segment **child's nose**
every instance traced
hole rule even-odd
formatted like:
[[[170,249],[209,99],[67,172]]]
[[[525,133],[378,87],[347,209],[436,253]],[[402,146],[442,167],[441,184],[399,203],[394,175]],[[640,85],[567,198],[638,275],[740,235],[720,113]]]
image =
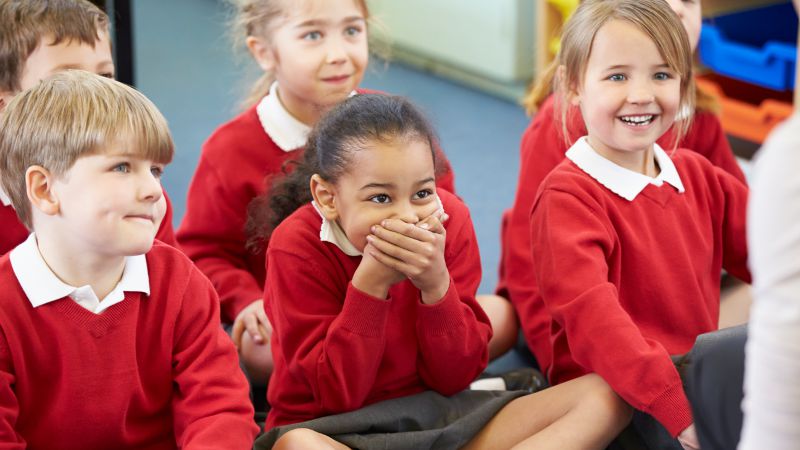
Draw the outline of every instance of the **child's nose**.
[[[636,83],[631,83],[628,93],[628,102],[636,104],[648,103],[653,102],[655,98],[651,84],[648,82],[640,82]]]
[[[347,53],[345,47],[345,43],[340,39],[331,39],[328,41],[327,52],[327,63],[331,64],[335,64],[344,62],[347,58]]]
[[[399,205],[395,212],[394,218],[401,220],[407,223],[414,224],[418,223],[421,220],[417,211],[413,204],[408,203],[404,203]]]
[[[159,179],[148,172],[148,175],[143,175],[140,183],[140,198],[146,201],[155,202],[159,201],[163,194],[163,189]]]

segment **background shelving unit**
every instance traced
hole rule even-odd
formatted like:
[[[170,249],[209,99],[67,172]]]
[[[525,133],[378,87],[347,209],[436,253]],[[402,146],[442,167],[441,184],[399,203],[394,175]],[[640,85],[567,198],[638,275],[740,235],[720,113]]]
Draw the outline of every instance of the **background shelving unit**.
[[[790,0],[754,3],[745,9],[723,11],[706,18],[698,47],[701,61],[709,71],[698,80],[698,85],[720,98],[722,124],[729,136],[758,145],[762,143],[773,127],[787,118],[793,111],[792,100],[795,80],[798,27],[798,20]]]

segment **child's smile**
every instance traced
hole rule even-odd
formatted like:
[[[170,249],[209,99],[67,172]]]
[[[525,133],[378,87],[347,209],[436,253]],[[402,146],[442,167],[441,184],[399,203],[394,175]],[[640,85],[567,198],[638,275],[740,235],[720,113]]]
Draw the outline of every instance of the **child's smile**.
[[[71,168],[54,185],[61,204],[61,219],[64,224],[65,234],[83,242],[82,247],[95,249],[102,253],[128,256],[145,253],[149,250],[166,209],[159,179],[163,165],[129,154],[108,154],[103,153],[79,157]]]
[[[639,168],[642,158],[652,150],[653,145],[672,125],[678,112],[680,100],[680,78],[665,62],[654,42],[644,33],[632,24],[618,20],[612,20],[601,27],[595,36],[583,81],[571,101],[580,106],[588,131],[588,140],[593,149],[606,158],[620,165],[629,166],[631,161]]]

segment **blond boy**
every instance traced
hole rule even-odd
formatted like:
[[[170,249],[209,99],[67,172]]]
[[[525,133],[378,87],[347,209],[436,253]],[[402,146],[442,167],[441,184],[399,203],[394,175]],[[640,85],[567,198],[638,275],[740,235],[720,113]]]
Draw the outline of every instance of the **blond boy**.
[[[83,71],[64,71],[15,96],[0,118],[0,181],[21,221],[34,232],[0,261],[0,420],[0,442],[16,444],[5,448],[89,449],[98,448],[249,448],[256,433],[246,380],[238,368],[236,351],[219,325],[219,303],[212,286],[183,254],[169,246],[153,242],[163,210],[159,205],[162,194],[159,178],[165,164],[173,158],[173,144],[164,118],[144,96],[121,83]]]

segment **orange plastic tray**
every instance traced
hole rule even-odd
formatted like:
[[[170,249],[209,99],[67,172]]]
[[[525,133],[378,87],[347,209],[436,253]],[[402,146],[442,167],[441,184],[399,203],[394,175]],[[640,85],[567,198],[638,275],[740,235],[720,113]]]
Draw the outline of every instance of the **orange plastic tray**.
[[[721,123],[727,133],[738,138],[747,140],[757,143],[762,143],[772,129],[792,114],[791,92],[778,92],[759,88],[753,85],[712,74],[696,78],[698,87],[715,96],[719,99],[721,106]]]

